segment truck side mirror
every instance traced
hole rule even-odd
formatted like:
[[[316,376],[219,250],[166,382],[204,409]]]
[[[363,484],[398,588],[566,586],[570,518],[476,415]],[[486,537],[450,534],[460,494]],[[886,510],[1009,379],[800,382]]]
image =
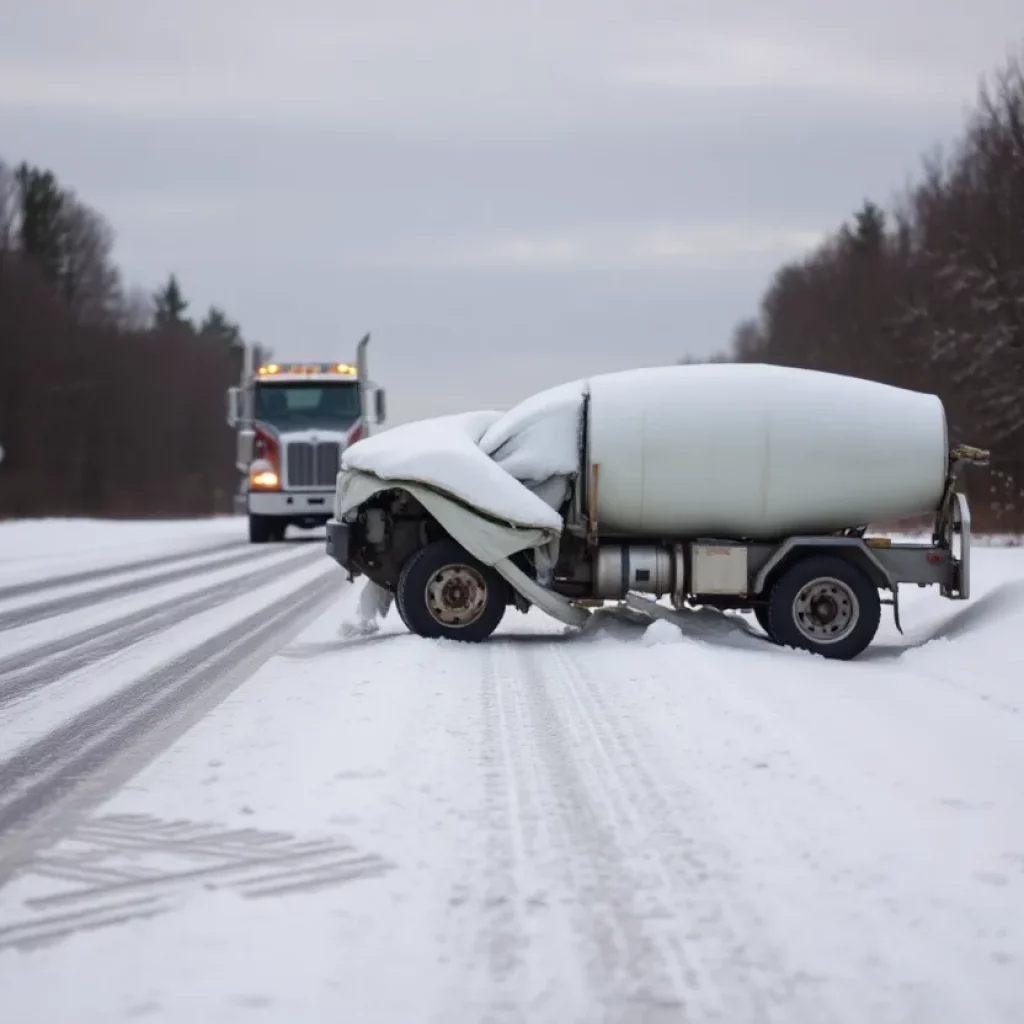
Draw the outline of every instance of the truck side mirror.
[[[383,423],[386,417],[386,402],[384,389],[378,388],[375,392],[375,420],[378,424]]]
[[[242,472],[248,472],[250,466],[253,461],[255,453],[255,433],[250,427],[238,431],[236,438],[236,467]]]
[[[232,428],[236,426],[240,418],[240,389],[237,387],[232,387],[227,390],[226,397],[226,420],[228,425]]]

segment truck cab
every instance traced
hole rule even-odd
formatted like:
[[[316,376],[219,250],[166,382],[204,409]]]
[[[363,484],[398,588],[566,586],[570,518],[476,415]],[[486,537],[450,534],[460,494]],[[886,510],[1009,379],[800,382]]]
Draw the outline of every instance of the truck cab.
[[[370,433],[386,419],[384,391],[371,385],[367,375],[368,334],[357,346],[357,363],[267,363],[254,368],[251,349],[246,349],[241,386],[228,390],[228,425],[237,428],[236,468],[242,473],[235,511],[248,517],[250,543],[282,542],[289,524],[307,529],[325,524],[331,516],[336,480],[344,449]]]

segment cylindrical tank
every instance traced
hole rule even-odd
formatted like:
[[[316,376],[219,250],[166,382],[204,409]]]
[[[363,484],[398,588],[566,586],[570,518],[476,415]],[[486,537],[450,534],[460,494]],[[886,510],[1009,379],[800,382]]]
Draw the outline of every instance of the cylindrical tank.
[[[805,370],[755,364],[709,364],[641,369],[591,377],[587,428],[588,488],[597,465],[597,524],[601,535],[642,537],[693,536],[772,538],[799,533],[825,533],[848,527],[930,513],[940,502],[949,462],[946,415],[939,397],[850,377]]]

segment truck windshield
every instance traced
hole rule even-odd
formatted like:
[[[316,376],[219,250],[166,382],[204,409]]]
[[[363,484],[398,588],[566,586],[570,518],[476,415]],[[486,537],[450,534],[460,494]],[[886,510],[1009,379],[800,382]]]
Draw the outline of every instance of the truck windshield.
[[[256,387],[254,412],[256,420],[262,420],[278,427],[312,427],[348,429],[360,416],[360,397],[358,384],[352,380],[341,383],[311,383],[263,384]]]

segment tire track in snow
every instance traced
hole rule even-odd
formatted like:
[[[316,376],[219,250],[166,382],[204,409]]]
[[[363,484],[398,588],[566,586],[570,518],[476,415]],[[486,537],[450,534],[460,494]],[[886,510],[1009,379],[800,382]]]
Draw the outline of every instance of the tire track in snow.
[[[176,596],[122,617],[23,651],[5,660],[0,677],[0,710],[38,690],[74,672],[244,593],[256,586],[284,577],[323,556],[319,549],[266,568],[262,567],[227,581],[219,582],[182,596]]]
[[[496,1021],[529,1019],[528,990],[534,1000],[564,1000],[567,987],[577,989],[582,1003],[602,1007],[604,1021],[676,1022],[687,1017],[791,1024],[835,1018],[785,965],[747,902],[725,847],[717,843],[697,799],[683,807],[673,804],[645,760],[646,751],[611,708],[602,707],[562,641],[539,644],[518,640],[488,644],[483,683],[485,769],[488,773],[489,851],[483,886],[491,894],[479,927],[489,966],[479,998]],[[560,945],[577,977],[560,972],[561,992],[531,992],[528,955],[515,956],[540,936],[542,946]]]
[[[24,597],[50,590],[99,580],[122,574],[156,568],[195,558],[207,556],[249,545],[247,540],[233,540],[150,558],[146,558],[118,564],[8,586],[0,589],[0,603],[19,597]]]
[[[137,770],[193,721],[229,695],[272,652],[344,587],[343,577],[330,568],[289,592],[271,591],[267,605],[140,677],[136,682],[83,711],[0,764],[0,834],[10,841],[0,853],[0,885],[39,843],[54,840],[44,834],[47,826],[71,805],[98,799],[121,781],[126,770]]]
[[[482,686],[483,754],[488,831],[479,887],[486,895],[477,946],[486,953],[486,969],[477,980],[477,1003],[487,1007],[486,1021],[529,1021],[534,1008],[551,999],[563,1003],[567,992],[576,992],[568,1019],[579,1020],[580,1008],[602,1006],[606,1021],[677,1021],[685,1010],[683,971],[673,955],[666,956],[645,921],[669,913],[649,897],[649,885],[630,862],[634,854],[623,846],[614,802],[596,774],[594,750],[584,726],[557,695],[570,683],[562,672],[552,673],[546,659],[543,670],[532,642],[519,638],[509,642],[493,641],[485,652]],[[567,964],[557,977],[562,990],[538,990],[529,975],[538,969],[552,985],[548,958]],[[544,963],[537,964],[537,947],[543,948]]]
[[[561,715],[571,713],[594,747],[595,776],[601,775],[600,787],[619,811],[617,835],[628,835],[643,853],[650,882],[660,890],[660,904],[653,917],[665,921],[661,947],[682,965],[685,985],[683,1002],[699,1019],[787,1022],[837,1020],[833,1006],[822,1006],[813,990],[800,985],[810,980],[790,970],[750,904],[727,846],[720,840],[704,809],[701,796],[693,791],[674,789],[670,799],[664,779],[651,760],[657,746],[644,742],[620,707],[607,703],[581,663],[561,645],[553,648],[551,661],[559,667]]]
[[[493,1020],[527,1022],[522,999],[517,997],[525,984],[519,973],[526,961],[521,957],[530,940],[524,910],[522,870],[532,836],[527,834],[527,823],[536,823],[538,783],[530,772],[529,753],[524,744],[513,745],[519,713],[506,676],[500,670],[493,647],[484,648],[480,696],[482,727],[480,765],[483,774],[486,822],[484,875],[480,886],[486,910],[486,923],[479,945],[487,969],[480,976],[479,1004],[487,1005],[492,1014],[484,1019],[489,1023]]]
[[[11,629],[42,621],[66,613],[93,606],[104,601],[114,600],[172,583],[280,554],[281,548],[275,547],[248,549],[239,553],[210,561],[204,561],[153,574],[147,574],[116,584],[60,597],[0,613],[0,630]],[[192,555],[186,556],[191,560],[201,556]],[[174,561],[186,561],[183,557]]]

